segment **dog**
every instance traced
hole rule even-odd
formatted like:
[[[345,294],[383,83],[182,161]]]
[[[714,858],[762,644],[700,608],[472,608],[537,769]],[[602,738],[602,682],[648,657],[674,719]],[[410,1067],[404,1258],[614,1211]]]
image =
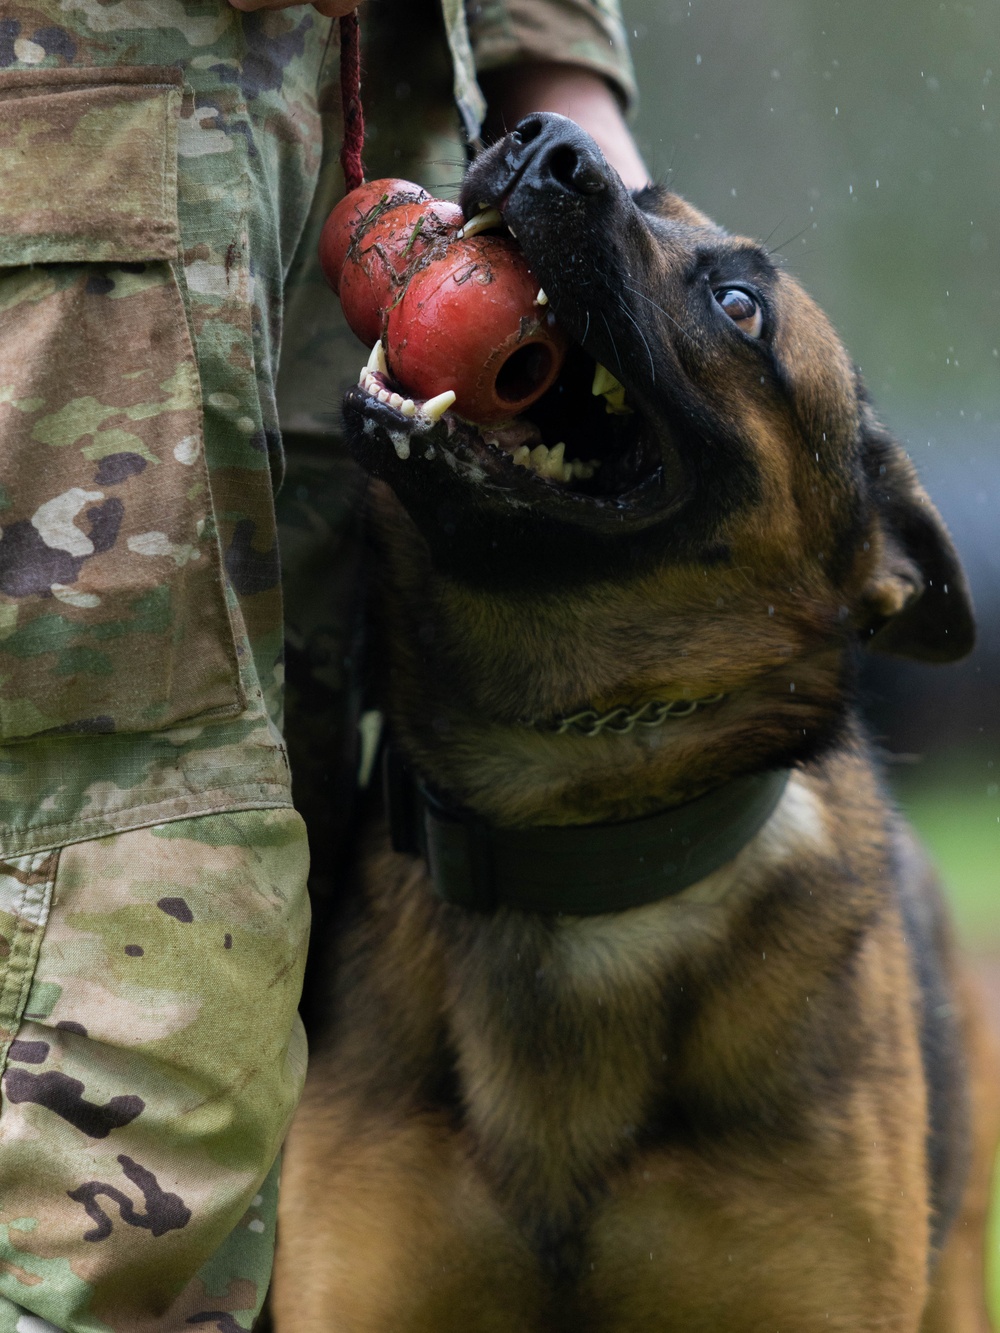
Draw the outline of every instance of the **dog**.
[[[377,396],[388,385],[377,354],[343,405],[349,447],[371,476],[377,594],[374,688],[391,730],[386,810],[373,810],[327,951],[328,988],[305,1094],[285,1152],[272,1312],[281,1333],[981,1333],[983,1216],[998,1118],[990,1048],[925,857],[888,798],[855,704],[858,653],[864,647],[936,663],[966,655],[975,637],[971,602],[954,546],[902,449],[880,423],[852,363],[823,313],[758,243],[728,234],[678,196],[656,187],[629,194],[590,138],[568,119],[533,115],[471,165],[460,198],[468,218],[498,208],[574,346],[558,383],[518,422],[483,431],[453,415],[405,417]]]

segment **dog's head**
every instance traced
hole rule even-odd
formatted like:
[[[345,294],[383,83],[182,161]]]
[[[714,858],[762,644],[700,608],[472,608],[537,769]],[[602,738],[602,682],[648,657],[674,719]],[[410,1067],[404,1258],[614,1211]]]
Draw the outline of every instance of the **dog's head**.
[[[593,705],[766,688],[788,730],[815,738],[831,725],[844,650],[852,640],[924,660],[947,661],[968,653],[974,635],[970,601],[954,547],[904,453],[878,423],[851,362],[824,314],[758,243],[726,233],[679,197],[655,187],[630,195],[589,136],[564,117],[536,114],[475,161],[463,186],[462,203],[469,217],[484,206],[498,207],[574,346],[559,381],[532,410],[512,424],[485,433],[449,413],[435,425],[402,416],[358,387],[349,393],[344,407],[349,439],[361,464],[391,487],[399,503],[382,500],[381,514],[409,549],[396,574],[406,582],[405,561],[421,567],[410,594],[437,577],[451,606],[457,653],[474,640],[495,668],[474,670],[476,706],[500,723]],[[546,466],[560,443],[577,468]],[[825,686],[810,686],[810,664],[822,661]],[[830,699],[810,714],[807,699]],[[395,449],[403,432],[410,449]]]

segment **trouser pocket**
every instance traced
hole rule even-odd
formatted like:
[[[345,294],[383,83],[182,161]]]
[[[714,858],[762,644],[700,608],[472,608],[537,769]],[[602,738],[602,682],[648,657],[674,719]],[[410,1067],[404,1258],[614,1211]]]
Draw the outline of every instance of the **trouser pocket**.
[[[0,740],[63,732],[146,731],[197,717],[234,715],[244,706],[226,600],[203,446],[200,385],[179,273],[176,133],[182,78],[176,69],[19,70],[0,75]]]

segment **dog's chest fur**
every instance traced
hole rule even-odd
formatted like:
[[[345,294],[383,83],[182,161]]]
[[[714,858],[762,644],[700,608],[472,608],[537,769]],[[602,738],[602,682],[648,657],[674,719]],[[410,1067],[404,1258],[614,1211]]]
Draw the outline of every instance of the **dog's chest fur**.
[[[385,911],[387,935],[376,941],[363,972],[379,980],[384,1036],[358,1057],[377,1051],[402,1113],[436,1109],[447,1116],[480,1179],[544,1265],[565,1273],[580,1269],[590,1220],[648,1153],[700,1139],[743,1155],[793,1121],[826,1077],[824,1116],[835,1115],[837,1099],[849,1095],[822,1071],[844,1064],[844,1045],[867,1039],[845,976],[856,968],[858,905],[823,892],[846,868],[836,844],[837,815],[823,807],[823,784],[795,776],[770,823],[734,862],[677,897],[623,914],[552,921],[513,913],[484,916],[444,907],[409,881],[406,896],[423,900],[421,910]],[[849,868],[863,884],[860,861],[874,854],[864,845]],[[363,1002],[351,980],[350,1007]],[[867,777],[863,769],[851,775],[856,789]]]

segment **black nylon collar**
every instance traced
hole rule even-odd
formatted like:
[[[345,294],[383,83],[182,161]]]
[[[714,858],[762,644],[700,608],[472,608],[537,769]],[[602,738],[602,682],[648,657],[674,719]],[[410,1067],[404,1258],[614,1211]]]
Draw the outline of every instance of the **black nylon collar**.
[[[471,814],[449,809],[414,777],[389,745],[385,760],[386,801],[394,851],[425,857],[436,893],[446,902],[486,913],[502,906],[533,913],[589,915],[623,911],[677,894],[733,859],[764,824],[778,804],[790,774],[787,768],[738,778],[701,797],[650,816],[625,822],[569,826],[541,826],[522,829],[498,828]]]

